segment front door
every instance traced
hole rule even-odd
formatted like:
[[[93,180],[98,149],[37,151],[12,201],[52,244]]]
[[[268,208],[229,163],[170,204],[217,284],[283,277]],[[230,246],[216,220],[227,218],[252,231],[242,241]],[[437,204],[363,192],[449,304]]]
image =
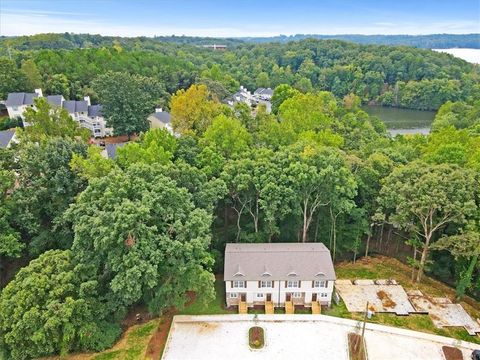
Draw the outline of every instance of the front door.
[[[286,296],[286,301],[291,301],[291,293],[287,293]]]
[[[317,295],[318,294],[314,293],[312,295],[312,300],[313,302],[317,301]]]
[[[244,302],[246,301],[246,294],[245,293],[241,293],[241,301]]]
[[[272,295],[269,293],[266,295],[266,301],[269,301],[270,303]]]

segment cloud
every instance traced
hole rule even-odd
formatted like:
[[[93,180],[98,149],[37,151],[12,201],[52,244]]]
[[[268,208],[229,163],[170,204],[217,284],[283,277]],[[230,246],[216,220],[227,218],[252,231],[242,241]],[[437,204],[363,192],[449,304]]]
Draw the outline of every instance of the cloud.
[[[115,23],[95,14],[54,11],[31,11],[14,9],[16,10],[3,10],[0,14],[0,34],[5,36],[28,35],[53,32],[58,33],[68,32],[77,33],[86,33],[117,36],[133,36],[178,35],[224,37],[245,37],[305,34],[404,34],[461,33],[471,33],[480,31],[478,21],[459,21],[426,23],[418,22],[393,23],[389,22],[378,22],[364,25],[322,24],[289,24],[284,26],[277,24],[250,24],[234,25],[226,27],[206,26],[191,27],[185,26],[172,26],[153,24],[125,24]]]

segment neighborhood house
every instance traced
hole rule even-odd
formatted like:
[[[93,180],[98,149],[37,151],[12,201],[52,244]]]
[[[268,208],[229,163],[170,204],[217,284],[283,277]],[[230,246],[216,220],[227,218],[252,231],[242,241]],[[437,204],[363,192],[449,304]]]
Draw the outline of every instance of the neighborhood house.
[[[112,128],[107,127],[106,122],[102,114],[102,105],[91,105],[90,99],[87,95],[82,101],[72,100],[65,100],[62,95],[51,95],[46,97],[47,101],[54,107],[61,107],[65,109],[74,120],[79,122],[80,126],[89,129],[94,137],[101,137],[110,136],[114,133]],[[9,93],[6,102],[7,111],[10,118],[21,118],[25,126],[30,125],[24,121],[24,111],[29,107],[34,107],[34,99],[43,97],[42,89],[35,89],[35,93]]]
[[[311,307],[313,303],[330,306],[334,284],[336,278],[330,252],[322,243],[279,243],[239,244],[227,244],[225,251],[224,280],[226,284],[226,300],[227,306],[240,306],[244,302],[248,308],[257,305],[266,305],[266,302],[271,302],[274,307],[285,307],[286,303]]]

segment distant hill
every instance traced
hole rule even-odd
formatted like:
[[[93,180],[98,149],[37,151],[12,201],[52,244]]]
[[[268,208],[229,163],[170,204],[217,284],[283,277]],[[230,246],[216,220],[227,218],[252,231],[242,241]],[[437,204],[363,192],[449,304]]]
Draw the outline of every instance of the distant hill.
[[[480,49],[480,34],[443,34],[421,35],[357,35],[353,34],[341,35],[336,35],[298,34],[289,36],[283,35],[272,37],[248,37],[238,38],[244,41],[254,43],[278,42],[283,43],[293,41],[299,41],[309,38],[330,40],[331,39],[342,40],[362,44],[393,45],[397,46],[402,45],[420,48],[433,49],[460,48],[471,48]]]
[[[434,49],[459,48],[471,48],[480,49],[480,34],[464,34],[460,35],[446,34],[422,35],[415,36],[407,35],[316,35],[300,34],[288,36],[282,35],[271,37],[212,38],[208,37],[176,36],[138,37],[131,38],[125,37],[116,37],[86,34],[77,34],[65,33],[53,34],[39,34],[31,36],[5,37],[0,37],[0,48],[5,47],[18,50],[61,49],[68,49],[110,46],[115,43],[127,48],[140,48],[156,50],[159,43],[166,43],[178,45],[185,45],[198,46],[216,44],[225,45],[230,48],[247,43],[284,43],[303,40],[311,38],[325,40],[342,40],[360,44],[395,45],[405,45],[419,48]]]

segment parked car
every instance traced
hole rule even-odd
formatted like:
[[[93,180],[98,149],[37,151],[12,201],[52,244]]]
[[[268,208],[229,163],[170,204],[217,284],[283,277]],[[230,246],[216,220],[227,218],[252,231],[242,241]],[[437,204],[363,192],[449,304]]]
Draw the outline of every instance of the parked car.
[[[480,350],[474,350],[471,355],[471,359],[474,360],[480,360]]]

